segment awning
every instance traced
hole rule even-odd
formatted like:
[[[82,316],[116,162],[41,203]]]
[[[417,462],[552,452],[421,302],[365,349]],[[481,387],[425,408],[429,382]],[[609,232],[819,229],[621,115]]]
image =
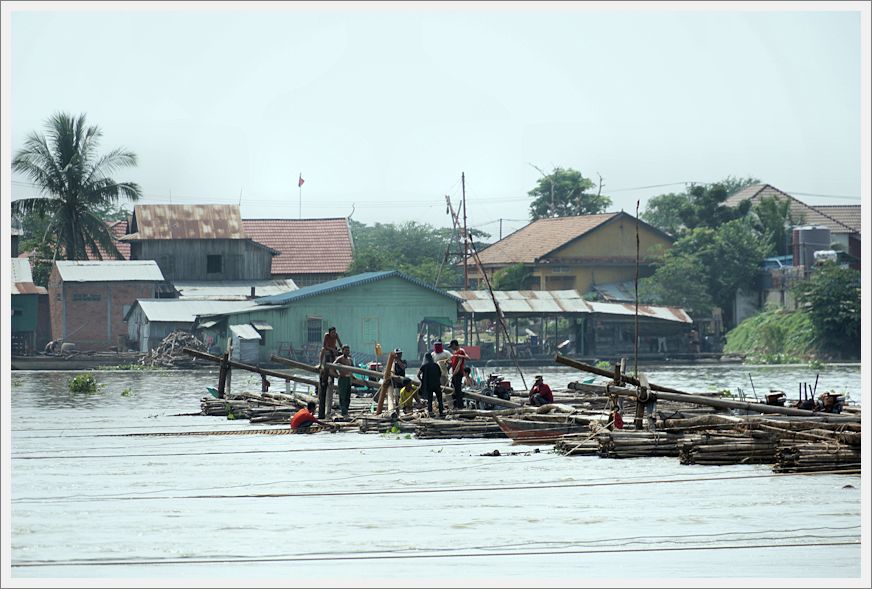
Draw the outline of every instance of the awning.
[[[450,318],[446,317],[423,317],[422,322],[439,324],[451,328],[454,326],[454,322]]]
[[[229,326],[230,331],[240,339],[249,340],[260,340],[261,338],[259,334],[253,329],[251,325],[245,324],[238,325],[233,325]]]
[[[209,320],[202,323],[198,324],[198,328],[209,328],[214,326],[219,322],[216,320]]]
[[[262,321],[250,321],[253,328],[259,331],[264,331],[271,330],[274,328],[269,324]]]

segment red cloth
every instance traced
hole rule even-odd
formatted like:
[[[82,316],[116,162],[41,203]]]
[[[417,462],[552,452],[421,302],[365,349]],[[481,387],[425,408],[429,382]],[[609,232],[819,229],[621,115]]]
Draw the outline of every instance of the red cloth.
[[[293,430],[307,424],[315,422],[316,418],[307,408],[303,408],[298,411],[294,416],[291,421],[290,425]]]
[[[543,382],[537,385],[533,386],[530,392],[530,396],[531,398],[537,394],[541,394],[544,399],[549,403],[553,403],[553,394],[549,386]]]
[[[462,373],[467,355],[463,348],[458,348],[453,354],[450,361],[450,365],[453,373]]]
[[[614,415],[614,425],[615,429],[622,429],[624,425],[623,419],[621,413],[619,412],[615,412]]]

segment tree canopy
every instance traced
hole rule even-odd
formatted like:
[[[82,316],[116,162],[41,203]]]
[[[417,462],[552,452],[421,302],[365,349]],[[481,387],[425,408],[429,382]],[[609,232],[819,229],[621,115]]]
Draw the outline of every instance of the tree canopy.
[[[371,226],[352,220],[350,224],[355,247],[354,255],[348,274],[373,271],[398,270],[442,288],[451,288],[461,285],[464,271],[456,264],[462,259],[458,255],[461,245],[451,228],[435,228],[429,224],[412,221],[400,224],[385,224],[377,223]],[[477,248],[480,244],[476,241],[490,236],[476,229],[470,232]]]
[[[135,203],[141,196],[140,186],[131,182],[117,182],[109,176],[118,169],[137,165],[136,154],[118,147],[101,156],[97,151],[102,133],[98,126],[87,126],[85,114],[75,117],[65,113],[56,113],[47,120],[44,135],[33,132],[25,138],[24,147],[15,154],[12,163],[12,170],[30,179],[40,188],[45,196],[20,199],[12,203],[12,213],[24,217],[34,213],[39,219],[47,219],[43,242],[51,242],[53,251],[52,257],[73,260],[87,259],[89,248],[100,259],[99,246],[121,259],[102,214],[115,210],[123,198]]]
[[[845,351],[849,357],[859,356],[861,328],[861,305],[860,272],[849,268],[844,268],[833,262],[826,262],[815,269],[807,280],[797,283],[793,289],[797,303],[809,313],[815,329],[815,336],[821,348],[840,355]]]
[[[593,181],[583,176],[579,171],[569,168],[555,167],[550,174],[544,176],[537,181],[536,187],[529,191],[528,195],[533,198],[530,208],[531,219],[536,220],[541,218],[573,216],[602,213],[613,203],[608,196],[601,195],[599,190],[591,190],[596,186]]]
[[[750,202],[744,202],[737,207],[728,207],[723,203],[732,194],[745,187],[760,182],[755,178],[737,178],[730,176],[720,182],[709,184],[690,184],[684,192],[662,194],[649,199],[644,212],[639,216],[646,222],[676,237],[680,237],[692,229],[699,227],[708,227],[713,228],[732,220],[744,217],[750,209]]]

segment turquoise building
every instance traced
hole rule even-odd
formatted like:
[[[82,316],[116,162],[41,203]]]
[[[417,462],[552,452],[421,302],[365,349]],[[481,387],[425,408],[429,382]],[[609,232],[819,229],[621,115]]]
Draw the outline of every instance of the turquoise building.
[[[460,298],[425,282],[397,271],[383,271],[359,274],[252,301],[242,310],[207,316],[201,314],[198,323],[207,339],[211,336],[214,346],[222,350],[231,325],[251,325],[259,334],[259,362],[268,362],[272,354],[289,357],[317,359],[325,331],[334,325],[343,344],[349,345],[356,360],[374,357],[377,343],[381,348],[383,361],[391,350],[400,347],[411,366],[417,366],[419,334],[439,335],[456,323]]]

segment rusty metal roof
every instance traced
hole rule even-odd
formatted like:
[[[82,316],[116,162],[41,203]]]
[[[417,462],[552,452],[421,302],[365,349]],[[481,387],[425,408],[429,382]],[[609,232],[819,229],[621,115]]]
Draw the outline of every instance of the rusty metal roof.
[[[43,287],[35,285],[33,282],[32,273],[29,259],[25,258],[12,258],[11,269],[11,282],[12,280],[11,294],[47,294],[47,290]]]
[[[576,290],[559,290],[557,291],[495,291],[494,294],[504,314],[534,315],[541,314],[590,314],[635,315],[635,303],[611,303],[586,301]],[[463,312],[481,314],[495,314],[495,306],[488,291],[448,291],[449,293],[462,299]],[[690,317],[682,308],[661,306],[639,305],[639,316],[687,323],[693,323]]]
[[[239,207],[235,205],[136,205],[131,220],[130,233],[121,238],[124,241],[175,239],[244,239],[248,238],[243,228]]]

